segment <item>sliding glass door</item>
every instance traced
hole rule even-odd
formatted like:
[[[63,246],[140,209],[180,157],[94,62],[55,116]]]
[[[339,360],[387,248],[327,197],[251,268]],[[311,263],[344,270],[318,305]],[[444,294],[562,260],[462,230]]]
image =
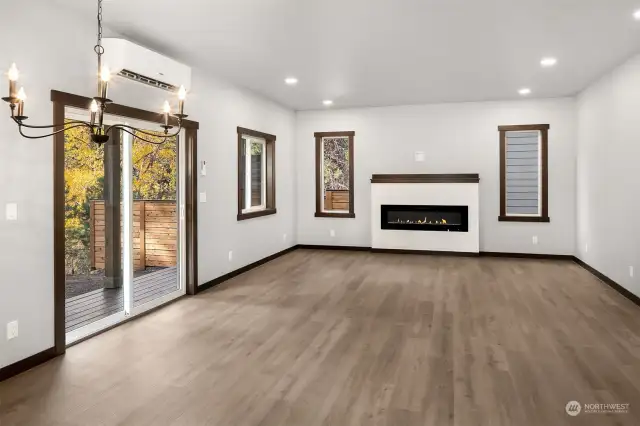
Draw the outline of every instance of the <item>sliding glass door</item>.
[[[88,135],[65,135],[65,155],[68,219],[66,243],[68,264],[82,264],[82,269],[75,267],[76,276],[67,276],[66,332],[69,343],[122,321],[185,293],[184,220],[184,149],[178,137],[165,141],[158,137],[140,134],[146,141],[122,131],[102,147],[89,142]],[[109,124],[125,123],[143,129],[157,128],[155,124],[108,117]],[[75,118],[72,110],[67,116]],[[71,238],[80,234],[81,240]]]
[[[105,318],[124,313],[123,280],[120,251],[121,239],[120,225],[121,163],[121,139],[116,135],[107,144],[99,145],[91,142],[89,132],[84,126],[65,131],[65,318],[65,330],[68,336],[83,336],[83,330],[91,329],[96,323],[104,322]],[[79,118],[73,110],[66,115],[69,120]]]
[[[173,297],[175,292],[184,293],[183,275],[181,257],[182,253],[180,239],[183,234],[179,228],[184,218],[184,203],[183,196],[185,191],[180,191],[181,177],[181,146],[179,137],[166,140],[146,134],[139,136],[146,140],[134,137],[130,134],[123,133],[123,179],[125,238],[127,244],[124,249],[126,288],[129,290],[125,296],[125,311],[134,314],[146,309],[146,305],[153,305]],[[143,129],[151,129],[152,124],[137,122],[136,126]],[[152,129],[145,132],[153,133]]]

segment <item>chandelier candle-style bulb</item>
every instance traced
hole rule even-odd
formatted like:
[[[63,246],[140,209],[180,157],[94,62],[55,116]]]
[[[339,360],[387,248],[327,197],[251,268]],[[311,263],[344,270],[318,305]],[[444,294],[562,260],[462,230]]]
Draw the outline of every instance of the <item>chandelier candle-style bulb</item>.
[[[168,126],[169,124],[169,117],[171,110],[171,109],[170,105],[168,101],[165,101],[163,106],[164,118],[164,122],[165,126]]]
[[[17,116],[19,117],[23,117],[24,115],[24,104],[27,97],[23,87],[21,87],[16,97],[17,97],[18,101]]]
[[[100,86],[99,96],[104,99],[108,98],[107,97],[108,85],[111,77],[109,68],[105,65],[106,66],[102,66],[102,68],[100,72],[100,79],[99,88]]]
[[[90,122],[91,126],[94,126],[95,124],[96,114],[98,111],[98,105],[95,99],[93,100],[92,101],[90,107]]]
[[[10,68],[7,74],[9,79],[9,97],[13,99],[17,98],[17,91],[16,89],[17,85],[17,81],[19,78],[19,72],[15,63],[13,63]]]
[[[186,98],[186,94],[187,94],[185,87],[181,85],[178,93],[179,103],[179,113],[181,117],[184,113],[184,102]]]

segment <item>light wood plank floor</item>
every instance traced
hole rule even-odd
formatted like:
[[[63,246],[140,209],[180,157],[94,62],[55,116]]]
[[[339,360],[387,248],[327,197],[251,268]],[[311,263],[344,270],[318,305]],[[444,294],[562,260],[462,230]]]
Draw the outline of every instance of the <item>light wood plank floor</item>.
[[[311,425],[472,425],[547,426],[570,425],[640,425],[640,309],[571,262],[483,258],[459,258],[330,251],[298,250],[199,295],[179,302],[73,347],[62,357],[0,384],[0,426],[53,425],[222,425],[226,426]],[[570,399],[585,403],[630,403],[630,414],[582,414],[569,418],[564,409]]]

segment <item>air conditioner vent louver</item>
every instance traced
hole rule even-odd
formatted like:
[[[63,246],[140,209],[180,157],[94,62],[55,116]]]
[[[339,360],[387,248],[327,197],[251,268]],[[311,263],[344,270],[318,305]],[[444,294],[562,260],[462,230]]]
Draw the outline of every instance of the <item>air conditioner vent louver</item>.
[[[122,69],[118,74],[118,75],[137,82],[143,83],[147,85],[165,90],[172,92],[176,92],[180,89],[173,85],[154,79],[150,78],[126,69]]]
[[[103,64],[107,65],[112,73],[123,77],[131,81],[176,93],[180,86],[184,86],[187,92],[191,89],[191,68],[170,58],[124,39],[112,38],[104,38],[103,43],[104,51]]]

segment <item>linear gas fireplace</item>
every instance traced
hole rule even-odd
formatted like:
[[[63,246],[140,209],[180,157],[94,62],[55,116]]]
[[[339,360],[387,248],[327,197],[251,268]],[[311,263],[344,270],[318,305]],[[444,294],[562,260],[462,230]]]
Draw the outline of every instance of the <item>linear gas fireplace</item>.
[[[381,229],[398,230],[425,231],[464,232],[468,232],[468,206],[442,205],[383,205],[381,207]]]

